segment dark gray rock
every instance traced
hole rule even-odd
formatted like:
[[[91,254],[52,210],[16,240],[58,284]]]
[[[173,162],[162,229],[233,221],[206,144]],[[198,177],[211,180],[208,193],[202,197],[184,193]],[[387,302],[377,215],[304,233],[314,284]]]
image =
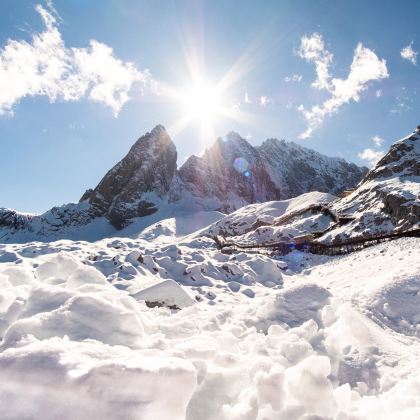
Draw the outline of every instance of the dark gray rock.
[[[89,190],[82,196],[81,201],[88,200],[97,216],[106,216],[117,229],[124,227],[130,219],[151,214],[157,211],[159,201],[165,197],[169,190],[176,168],[177,152],[174,144],[163,126],[157,126],[150,132],[139,138],[131,148],[127,155],[106,174],[95,189]]]

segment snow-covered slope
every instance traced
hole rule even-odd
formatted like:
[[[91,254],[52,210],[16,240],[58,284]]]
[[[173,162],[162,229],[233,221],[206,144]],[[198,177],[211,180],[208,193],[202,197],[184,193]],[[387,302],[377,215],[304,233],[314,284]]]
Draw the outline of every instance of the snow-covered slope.
[[[151,420],[156,418],[178,420],[379,419],[412,419],[420,417],[419,267],[420,239],[413,238],[384,243],[344,257],[311,256],[296,251],[281,260],[243,253],[226,255],[219,252],[211,239],[195,234],[174,240],[170,245],[138,239],[106,239],[93,243],[65,240],[57,242],[0,245],[0,412],[3,419],[64,420],[100,418],[104,420]],[[266,216],[279,217],[288,209],[283,205],[267,204]]]
[[[180,214],[192,214],[203,211],[215,211],[230,212],[248,204],[289,198],[313,190],[336,193],[346,188],[355,186],[365,173],[365,169],[335,158],[328,158],[318,153],[291,143],[271,139],[259,147],[254,147],[236,133],[230,133],[224,139],[219,139],[201,157],[191,156],[180,169],[176,169],[177,152],[175,146],[163,126],[158,126],[138,139],[124,158],[111,169],[94,189],[87,190],[82,196],[79,204],[70,204],[54,208],[41,215],[27,215],[8,209],[0,209],[0,241],[52,240],[62,238],[94,240],[112,235],[141,218],[151,223]]]
[[[326,229],[332,222],[331,218],[320,211],[317,208],[330,203],[337,198],[328,193],[310,192],[288,200],[248,205],[217,221],[202,232],[211,237],[218,235],[243,244],[248,243],[255,244],[267,242],[274,242],[284,240],[290,240],[290,238],[314,231],[321,231]],[[314,207],[318,210],[313,211]]]

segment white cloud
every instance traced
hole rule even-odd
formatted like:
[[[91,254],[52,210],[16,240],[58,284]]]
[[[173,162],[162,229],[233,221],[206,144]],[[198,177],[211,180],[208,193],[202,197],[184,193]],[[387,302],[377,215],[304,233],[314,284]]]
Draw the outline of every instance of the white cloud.
[[[332,78],[329,73],[329,67],[332,62],[332,54],[325,50],[324,43],[321,35],[315,33],[309,38],[305,36],[301,41],[301,47],[299,51],[299,55],[309,61],[315,63],[317,78],[313,84],[315,88],[328,91],[332,96],[320,105],[315,105],[308,109],[301,105],[298,108],[305,118],[307,123],[307,129],[299,136],[302,138],[307,138],[311,136],[314,130],[318,129],[323,123],[324,119],[328,116],[338,112],[341,106],[352,101],[359,102],[361,92],[367,89],[367,84],[371,81],[389,77],[386,65],[386,61],[379,59],[373,51],[364,47],[360,42],[356,47],[349,73],[346,79]]]
[[[384,154],[384,151],[378,150],[380,151],[376,151],[372,149],[368,148],[367,148],[358,154],[359,158],[366,161],[368,163],[370,167],[372,167],[381,159]]]
[[[411,62],[414,65],[416,65],[417,61],[417,56],[418,52],[415,52],[412,47],[413,42],[409,42],[411,43],[407,46],[401,49],[400,54],[402,58],[407,60]]]
[[[299,56],[309,62],[314,62],[316,69],[317,78],[312,85],[318,89],[328,89],[330,85],[329,78],[330,80],[329,68],[332,63],[333,55],[325,49],[323,38],[321,34],[315,33],[310,37],[304,36],[301,40],[301,44],[298,53]]]
[[[301,81],[303,77],[301,74],[294,74],[291,76],[286,76],[283,80],[286,82],[301,82]]]
[[[381,97],[382,95],[382,91],[383,90],[380,89],[376,90],[375,95],[377,98]]]
[[[247,104],[251,104],[252,102],[252,101],[249,96],[248,92],[246,92],[244,96],[244,102]]]
[[[376,135],[372,137],[372,141],[375,145],[375,146],[379,147],[383,144],[384,140],[384,139],[377,135]]]
[[[4,48],[0,50],[0,114],[13,113],[13,106],[23,98],[29,96],[47,96],[52,103],[58,100],[69,101],[76,101],[85,97],[89,99],[103,104],[112,108],[114,115],[118,115],[121,108],[129,99],[129,93],[135,83],[139,82],[143,86],[154,84],[147,70],[139,71],[133,63],[122,61],[114,56],[112,48],[92,39],[88,48],[67,48],[58,29],[57,17],[51,2],[47,2],[48,9],[37,4],[36,10],[42,18],[45,28],[41,33],[34,33],[31,37],[31,42],[12,40],[8,40]]]
[[[265,107],[270,104],[273,103],[273,100],[267,96],[261,96],[260,99],[260,105],[264,107]]]

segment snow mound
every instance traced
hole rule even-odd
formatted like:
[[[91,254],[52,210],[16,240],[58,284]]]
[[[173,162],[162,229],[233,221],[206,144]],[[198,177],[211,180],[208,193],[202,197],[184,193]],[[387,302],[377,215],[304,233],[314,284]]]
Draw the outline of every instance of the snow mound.
[[[131,295],[136,301],[145,301],[149,307],[160,306],[164,306],[173,309],[181,309],[193,305],[194,301],[184,289],[179,284],[172,280],[165,280],[152,285],[136,293]]]
[[[406,334],[415,335],[420,337],[420,277],[417,275],[412,277],[399,279],[393,283],[384,285],[378,289],[371,299],[371,309],[374,315],[389,327]]]
[[[1,404],[2,418],[8,419],[87,420],[94,418],[118,420],[152,420],[158,417],[166,419],[169,412],[172,419],[182,420],[188,402],[196,387],[196,371],[190,362],[177,358],[167,358],[155,357],[120,346],[113,347],[93,342],[76,343],[65,338],[51,338],[4,351],[0,355],[0,370],[8,379],[0,382],[0,401],[7,401],[7,404]]]
[[[274,322],[281,322],[291,326],[297,326],[308,320],[314,320],[320,322],[322,308],[328,303],[331,295],[326,289],[314,284],[305,284],[292,287],[281,291],[272,296],[271,300],[259,310],[258,316],[266,322],[268,321],[270,326]]]

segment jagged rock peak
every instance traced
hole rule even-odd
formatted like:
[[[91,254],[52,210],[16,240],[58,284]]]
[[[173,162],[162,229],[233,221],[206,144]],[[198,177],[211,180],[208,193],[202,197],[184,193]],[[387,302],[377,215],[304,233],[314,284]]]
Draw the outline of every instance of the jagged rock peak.
[[[122,228],[130,218],[143,216],[151,214],[157,210],[157,202],[168,193],[173,177],[176,171],[177,152],[174,143],[162,125],[158,125],[150,132],[139,138],[130,149],[126,156],[107,173],[94,190],[89,190],[82,196],[81,201],[88,200],[97,215],[106,216],[116,228]]]

